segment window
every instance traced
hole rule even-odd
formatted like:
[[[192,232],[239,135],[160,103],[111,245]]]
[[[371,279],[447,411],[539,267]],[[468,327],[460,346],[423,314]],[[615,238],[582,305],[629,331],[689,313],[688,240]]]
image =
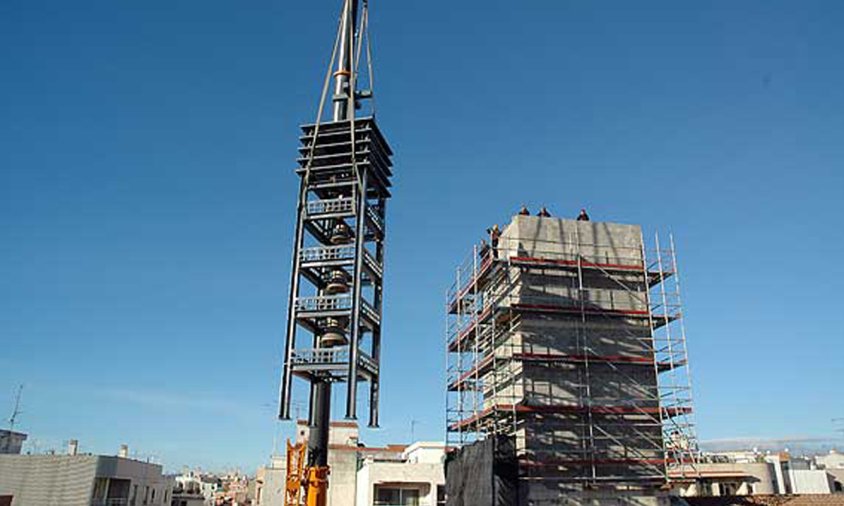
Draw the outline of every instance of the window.
[[[376,497],[375,506],[419,506],[419,500],[420,494],[418,489],[400,488],[384,488],[380,487],[376,489]]]
[[[93,499],[98,500],[107,498],[106,497],[108,486],[108,478],[95,478],[93,494]]]

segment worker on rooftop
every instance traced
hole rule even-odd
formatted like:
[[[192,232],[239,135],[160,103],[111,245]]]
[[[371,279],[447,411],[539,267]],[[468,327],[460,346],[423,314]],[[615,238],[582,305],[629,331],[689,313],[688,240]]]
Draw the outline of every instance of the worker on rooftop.
[[[489,255],[490,250],[490,246],[489,245],[485,239],[482,239],[479,248],[479,255],[482,261],[482,262],[486,260]]]
[[[551,215],[547,208],[543,206],[539,212],[538,212],[537,216],[542,217],[551,217]]]
[[[490,229],[486,229],[490,237],[490,242],[493,255],[493,258],[498,258],[498,246],[501,233],[500,229],[498,224],[494,224]]]
[[[590,218],[585,209],[581,208],[579,215],[576,217],[577,221],[590,221]]]
[[[523,216],[528,216],[531,214],[525,205],[522,205],[520,211],[519,209],[518,215]]]

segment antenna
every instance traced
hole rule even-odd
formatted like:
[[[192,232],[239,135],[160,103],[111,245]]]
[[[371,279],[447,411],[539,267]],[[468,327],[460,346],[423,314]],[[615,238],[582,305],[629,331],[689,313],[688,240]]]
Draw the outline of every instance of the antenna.
[[[413,444],[415,441],[415,428],[418,423],[419,425],[419,420],[414,419],[410,419],[410,444]]]
[[[9,419],[8,418],[10,432],[14,432],[14,428],[18,417],[22,412],[20,409],[20,404],[22,393],[23,388],[24,384],[20,384],[18,387],[15,398],[15,402],[13,411]]]
[[[23,384],[20,384],[17,389],[15,399],[14,408],[10,417],[8,420],[10,434],[5,438],[5,442],[3,450],[4,452],[8,452],[12,445],[14,429],[16,424],[17,418],[22,412],[20,409],[20,402],[23,388]]]

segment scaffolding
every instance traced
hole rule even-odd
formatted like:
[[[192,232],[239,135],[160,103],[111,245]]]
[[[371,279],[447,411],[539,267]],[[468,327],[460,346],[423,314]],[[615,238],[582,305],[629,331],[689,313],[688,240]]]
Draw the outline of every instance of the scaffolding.
[[[692,475],[698,452],[692,408],[693,402],[680,294],[680,282],[673,238],[663,247],[655,234],[653,248],[647,249],[639,228],[635,244],[600,243],[592,237],[582,237],[580,223],[556,219],[567,232],[551,243],[532,237],[527,248],[522,238],[508,238],[506,230],[496,244],[477,246],[458,268],[446,298],[447,444],[457,448],[496,433],[514,436],[522,481],[551,483],[557,491],[580,491],[602,487],[629,490],[655,489],[669,481]]]

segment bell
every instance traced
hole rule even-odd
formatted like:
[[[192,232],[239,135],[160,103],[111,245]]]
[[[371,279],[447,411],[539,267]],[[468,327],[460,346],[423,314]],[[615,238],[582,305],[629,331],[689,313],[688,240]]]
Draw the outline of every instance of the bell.
[[[348,344],[345,328],[340,321],[334,318],[327,318],[324,331],[320,337],[320,347],[327,348]]]
[[[345,293],[349,292],[349,277],[345,270],[341,268],[339,268],[332,271],[325,289],[325,292],[330,295]]]
[[[338,222],[332,231],[330,238],[331,244],[336,245],[346,244],[350,242],[351,236],[349,228],[346,224],[342,222]]]

